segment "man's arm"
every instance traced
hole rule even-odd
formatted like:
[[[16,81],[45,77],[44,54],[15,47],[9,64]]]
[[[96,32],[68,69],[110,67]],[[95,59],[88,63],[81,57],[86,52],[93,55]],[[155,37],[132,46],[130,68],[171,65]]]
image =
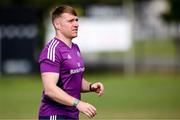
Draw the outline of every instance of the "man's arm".
[[[92,84],[83,78],[82,81],[81,93],[82,92],[91,92],[90,89],[90,84]]]
[[[98,93],[99,96],[102,96],[104,93],[104,87],[102,83],[101,82],[91,83],[86,80],[83,78],[82,83],[81,93],[82,92],[94,92]]]
[[[83,113],[90,118],[94,117],[96,114],[96,108],[90,104],[79,100],[71,96],[64,91],[56,85],[58,81],[59,77],[59,74],[58,73],[48,72],[44,72],[46,73],[42,73],[41,75],[43,83],[44,91],[46,96],[50,97],[50,98],[59,103],[69,106],[73,106],[75,101],[76,101],[76,105],[75,105],[78,110]]]
[[[56,85],[58,81],[59,77],[59,74],[58,73],[46,72],[44,73],[41,74],[41,75],[43,82],[44,89],[45,95],[49,97],[55,101],[62,104],[70,106],[74,105],[73,104],[73,102],[75,98],[73,98],[73,97],[69,95]]]

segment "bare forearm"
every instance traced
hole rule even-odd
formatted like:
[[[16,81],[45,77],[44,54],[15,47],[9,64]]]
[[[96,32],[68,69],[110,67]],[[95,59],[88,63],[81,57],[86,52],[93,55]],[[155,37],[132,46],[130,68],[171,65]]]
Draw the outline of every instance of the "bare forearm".
[[[81,92],[90,92],[90,84],[92,84],[83,78],[82,83]]]
[[[73,101],[75,98],[69,95],[60,88],[56,86],[54,86],[50,88],[45,90],[45,95],[46,95],[52,99],[57,102],[65,105],[72,106],[73,105]]]
[[[57,73],[46,72],[41,74],[43,82],[44,92],[45,90],[45,95],[49,97],[53,100],[61,104],[63,104],[69,106],[76,106],[77,109],[81,112],[85,114],[90,118],[91,118],[96,115],[96,108],[90,104],[79,100],[71,96],[62,89],[57,86],[58,78],[59,78],[59,74]],[[88,90],[88,85],[91,84],[86,81],[83,82],[85,82],[84,87],[83,85],[84,90]]]
[[[69,95],[64,91],[56,85],[59,77],[59,74],[55,73],[51,73],[47,72],[45,73],[43,73],[41,74],[43,82],[44,89],[45,95],[49,97],[55,101],[62,104],[70,106],[74,105],[73,104],[73,100],[76,98],[73,98],[73,97]]]

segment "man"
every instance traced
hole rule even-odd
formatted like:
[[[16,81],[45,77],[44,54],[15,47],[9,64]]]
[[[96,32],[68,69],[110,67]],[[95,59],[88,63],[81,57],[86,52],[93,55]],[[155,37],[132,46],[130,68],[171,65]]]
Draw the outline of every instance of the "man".
[[[98,82],[92,84],[84,79],[83,74],[85,69],[83,59],[81,55],[80,51],[77,45],[72,42],[73,38],[77,37],[78,29],[79,25],[78,23],[78,19],[77,15],[75,11],[71,6],[63,5],[56,8],[52,11],[52,22],[55,29],[56,34],[54,38],[49,42],[41,52],[39,60],[41,75],[43,83],[44,91],[43,89],[42,99],[39,111],[39,119],[59,120],[70,119],[79,119],[79,111],[83,113],[90,118],[94,117],[96,114],[96,108],[92,105],[88,103],[84,102],[79,99],[81,99],[80,92],[96,92],[100,96],[102,96],[104,92],[104,87],[102,83]]]

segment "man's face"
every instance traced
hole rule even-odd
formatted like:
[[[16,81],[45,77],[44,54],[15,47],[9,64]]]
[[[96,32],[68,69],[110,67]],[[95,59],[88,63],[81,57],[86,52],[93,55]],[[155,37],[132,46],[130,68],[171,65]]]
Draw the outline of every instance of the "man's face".
[[[69,13],[64,13],[58,18],[57,19],[58,25],[56,27],[61,33],[62,34],[67,38],[70,39],[77,37],[79,24],[78,23],[78,17],[73,15]]]

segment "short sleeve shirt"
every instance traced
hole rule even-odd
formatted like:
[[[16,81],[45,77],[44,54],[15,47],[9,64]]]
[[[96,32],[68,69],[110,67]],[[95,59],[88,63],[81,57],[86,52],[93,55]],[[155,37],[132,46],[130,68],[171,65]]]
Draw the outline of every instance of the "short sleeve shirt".
[[[60,40],[56,38],[53,38],[45,47],[42,51],[39,58],[40,70],[41,73],[48,72],[52,72],[59,73],[59,79],[57,85],[59,87],[65,91],[65,92],[74,97],[78,99],[82,98],[81,97],[80,95],[82,82],[83,74],[83,73],[85,69],[83,59],[81,55],[80,51],[77,45],[73,43],[72,44],[71,48],[66,45],[65,43]],[[44,94],[44,91],[43,91],[41,104],[40,108],[39,113],[40,116],[61,115],[65,115],[74,118],[78,118],[79,112],[76,107],[72,106],[67,106],[56,102]]]

